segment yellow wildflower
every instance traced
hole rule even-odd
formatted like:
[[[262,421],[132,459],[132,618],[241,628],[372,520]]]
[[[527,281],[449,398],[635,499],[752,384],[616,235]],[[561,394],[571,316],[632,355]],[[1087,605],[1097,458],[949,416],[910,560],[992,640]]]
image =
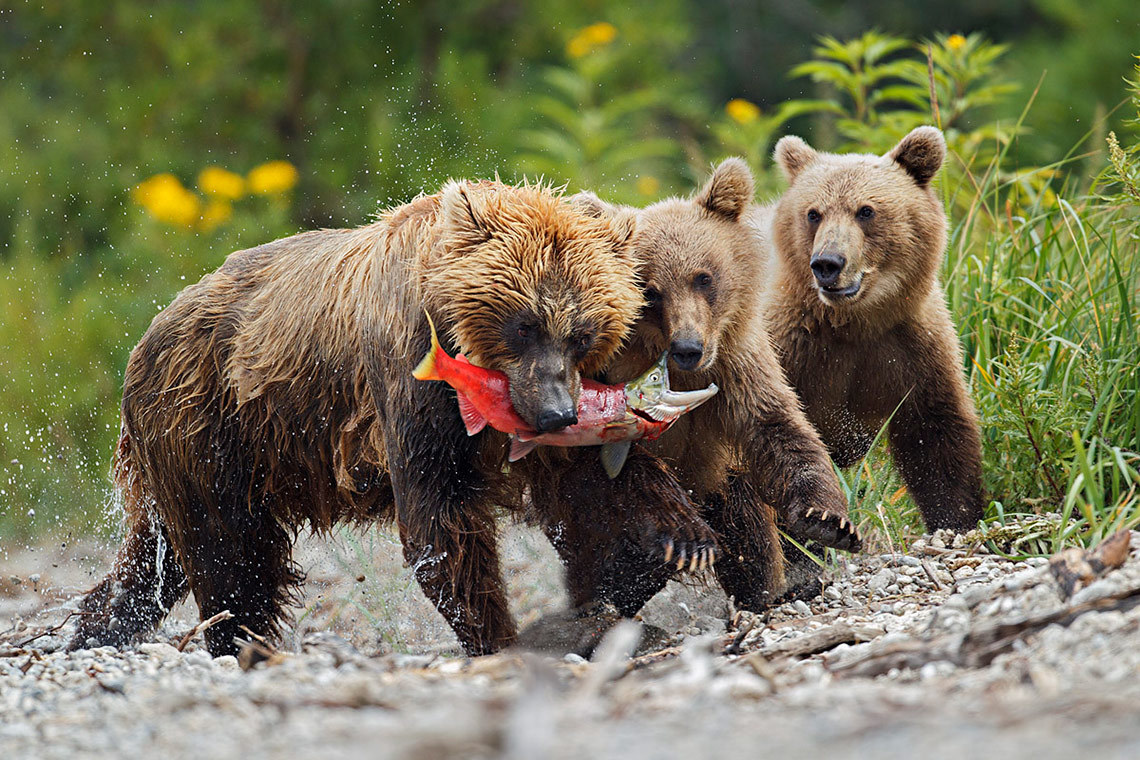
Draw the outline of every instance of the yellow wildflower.
[[[660,189],[660,181],[655,177],[651,175],[647,175],[637,178],[636,187],[639,193],[644,196],[656,196]]]
[[[613,24],[606,22],[599,22],[590,25],[578,31],[567,43],[566,52],[571,58],[580,58],[612,42],[617,36],[617,29]]]
[[[952,34],[947,40],[946,45],[951,51],[956,52],[962,49],[967,44],[967,40],[962,34]]]
[[[146,209],[151,216],[163,222],[178,226],[192,226],[198,217],[200,202],[197,196],[185,188],[174,175],[166,173],[153,176],[141,183],[132,190],[132,198],[139,205]]]
[[[594,45],[600,47],[610,43],[617,37],[617,29],[613,24],[606,22],[599,22],[588,26],[580,33]]]
[[[246,178],[250,192],[263,195],[283,193],[291,189],[298,183],[298,173],[295,167],[286,161],[280,160],[274,160],[260,165],[251,170]]]
[[[761,112],[758,106],[748,100],[737,98],[728,102],[724,108],[729,117],[740,124],[747,124],[755,121],[760,117]]]
[[[234,200],[241,197],[244,192],[245,181],[242,176],[220,167],[212,166],[202,169],[198,176],[198,186],[205,194],[219,198],[230,200]]]
[[[210,232],[230,219],[232,215],[232,209],[231,204],[225,201],[215,200],[210,202],[202,212],[199,222],[199,228],[206,232]]]

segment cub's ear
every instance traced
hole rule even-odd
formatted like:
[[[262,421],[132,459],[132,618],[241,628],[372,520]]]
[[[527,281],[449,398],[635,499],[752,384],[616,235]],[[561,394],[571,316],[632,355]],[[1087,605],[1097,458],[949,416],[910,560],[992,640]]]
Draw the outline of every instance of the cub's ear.
[[[922,126],[914,129],[899,142],[886,156],[897,163],[911,175],[920,186],[926,186],[942,166],[946,151],[945,139],[941,131],[931,126]]]
[[[447,229],[464,243],[469,244],[483,243],[491,237],[489,198],[468,182],[452,180],[445,185],[440,195],[441,218],[445,220]]]
[[[787,181],[791,184],[799,174],[816,160],[818,153],[799,137],[788,135],[778,141],[774,150],[774,159],[781,169]]]
[[[696,198],[698,204],[713,213],[722,216],[731,221],[736,221],[745,210],[754,197],[754,184],[752,175],[747,165],[741,158],[727,158],[715,169],[713,174]]]

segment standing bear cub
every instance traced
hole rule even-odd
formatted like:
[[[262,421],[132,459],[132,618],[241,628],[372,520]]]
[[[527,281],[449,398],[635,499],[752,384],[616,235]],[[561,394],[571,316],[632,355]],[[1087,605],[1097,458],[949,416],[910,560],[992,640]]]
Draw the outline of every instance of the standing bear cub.
[[[620,383],[638,375],[666,350],[670,355],[670,382],[677,389],[701,388],[715,382],[721,389],[715,397],[682,418],[657,441],[639,443],[635,453],[656,458],[676,477],[717,535],[719,552],[714,569],[721,584],[740,607],[757,610],[768,606],[785,592],[784,558],[776,522],[777,516],[793,535],[852,552],[860,548],[860,537],[847,516],[848,505],[821,439],[806,418],[793,389],[788,384],[763,323],[761,304],[764,271],[750,217],[754,188],[752,175],[741,159],[729,159],[720,164],[695,197],[667,199],[641,210],[611,206],[588,194],[575,197],[576,202],[602,216],[637,216],[634,250],[642,266],[646,305],[628,340],[605,371],[605,380]],[[593,598],[611,599],[623,614],[634,614],[670,577],[652,557],[634,550],[614,550],[613,572],[592,589],[571,589],[576,605]],[[599,547],[555,541],[573,577],[586,577],[572,568],[600,551]],[[575,535],[573,527],[558,526],[562,535]],[[687,563],[684,554],[677,557],[678,569]],[[588,462],[575,472],[588,473]]]
[[[357,229],[310,232],[232,254],[219,269],[185,290],[152,323],[127,364],[114,478],[125,502],[127,533],[114,569],[83,601],[84,616],[70,646],[125,645],[154,629],[171,606],[193,591],[203,619],[228,609],[235,616],[205,632],[211,654],[233,653],[242,625],[257,635],[275,636],[302,575],[291,559],[291,539],[305,524],[322,531],[341,521],[395,520],[406,559],[423,589],[471,655],[496,651],[516,638],[499,570],[493,506],[523,507],[525,484],[505,469],[506,437],[491,430],[468,437],[451,387],[413,380],[412,369],[430,344],[425,309],[435,318],[448,351],[462,350],[473,362],[508,374],[514,408],[537,431],[551,431],[574,423],[581,376],[598,372],[617,350],[642,305],[628,222],[591,218],[544,188],[452,181],[440,192],[386,212],[376,223]],[[684,515],[684,545],[706,552],[715,542],[710,529]],[[673,539],[659,520],[644,530],[657,542]]]
[[[796,136],[783,137],[776,146],[775,157],[791,186],[775,205],[755,209],[755,223],[762,243],[767,287],[759,304],[788,377],[838,466],[848,466],[865,455],[882,424],[887,423],[892,456],[929,529],[970,530],[984,515],[979,424],[964,381],[962,354],[937,276],[947,239],[947,217],[930,183],[944,161],[945,142],[939,129],[919,126],[884,156],[820,154]]]

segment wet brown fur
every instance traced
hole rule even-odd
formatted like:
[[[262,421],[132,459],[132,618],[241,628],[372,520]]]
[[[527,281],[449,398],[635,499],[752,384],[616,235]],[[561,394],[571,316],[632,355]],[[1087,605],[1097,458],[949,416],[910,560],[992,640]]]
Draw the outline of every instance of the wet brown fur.
[[[788,376],[804,404],[809,417],[840,466],[850,465],[865,455],[877,431],[887,422],[892,455],[929,528],[971,529],[983,515],[980,437],[977,417],[965,385],[960,347],[938,278],[947,236],[946,214],[930,182],[942,164],[946,146],[939,130],[920,126],[885,156],[820,154],[796,137],[783,138],[774,153],[791,187],[776,204],[754,209],[751,217],[762,245],[767,285],[761,309]],[[809,266],[812,254],[823,250],[839,252],[848,260],[838,284],[847,287],[862,274],[862,285],[854,297],[835,301],[821,295]],[[856,217],[864,205],[874,212],[868,220]],[[818,221],[808,220],[809,209],[820,214]]]
[[[576,399],[579,374],[599,371],[617,349],[641,306],[628,222],[590,218],[544,187],[451,182],[440,192],[386,212],[377,222],[357,229],[314,231],[235,253],[216,271],[183,291],[154,321],[129,358],[122,405],[122,433],[113,471],[127,517],[127,534],[112,573],[88,595],[72,648],[98,644],[126,645],[153,630],[171,606],[192,590],[204,619],[228,608],[236,617],[206,631],[213,654],[232,652],[242,624],[258,635],[276,636],[302,574],[291,559],[292,539],[303,526],[323,531],[342,521],[396,520],[407,560],[423,588],[471,654],[495,651],[515,638],[499,571],[493,505],[522,508],[525,467],[504,473],[506,437],[491,430],[468,438],[458,415],[454,391],[441,382],[415,382],[410,373],[428,346],[427,308],[441,328],[446,349],[464,351],[474,362],[512,374],[529,371],[503,342],[506,326],[523,311],[538,322],[551,342],[573,343],[585,333],[590,341],[563,379]],[[522,410],[533,400],[520,382],[515,408]]]

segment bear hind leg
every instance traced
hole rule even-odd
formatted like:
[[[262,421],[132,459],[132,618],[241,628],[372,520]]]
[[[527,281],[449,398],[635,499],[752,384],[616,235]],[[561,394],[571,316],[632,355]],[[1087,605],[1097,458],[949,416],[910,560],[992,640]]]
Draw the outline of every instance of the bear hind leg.
[[[68,646],[69,650],[102,646],[124,647],[134,643],[154,631],[172,607],[186,597],[188,591],[187,580],[172,551],[165,529],[151,516],[141,510],[130,515],[126,535],[112,570],[82,601],[79,612],[79,625]]]

